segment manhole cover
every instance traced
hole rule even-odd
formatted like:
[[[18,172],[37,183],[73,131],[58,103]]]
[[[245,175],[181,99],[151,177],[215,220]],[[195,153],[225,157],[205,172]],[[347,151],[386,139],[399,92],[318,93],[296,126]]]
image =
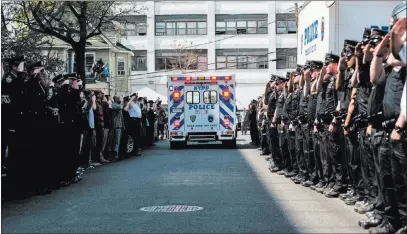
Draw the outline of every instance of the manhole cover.
[[[157,206],[143,207],[139,209],[140,211],[151,212],[188,212],[199,211],[204,209],[203,207],[195,206],[177,205],[169,205],[165,206]]]

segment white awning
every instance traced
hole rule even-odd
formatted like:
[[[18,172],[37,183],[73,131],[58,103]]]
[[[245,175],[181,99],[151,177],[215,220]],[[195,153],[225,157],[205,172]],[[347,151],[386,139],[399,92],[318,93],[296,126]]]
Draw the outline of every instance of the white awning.
[[[163,105],[167,105],[168,103],[168,98],[162,95],[147,87],[145,87],[135,92],[138,93],[139,98],[140,97],[147,97],[148,100],[151,100],[155,101],[159,98],[162,102]]]

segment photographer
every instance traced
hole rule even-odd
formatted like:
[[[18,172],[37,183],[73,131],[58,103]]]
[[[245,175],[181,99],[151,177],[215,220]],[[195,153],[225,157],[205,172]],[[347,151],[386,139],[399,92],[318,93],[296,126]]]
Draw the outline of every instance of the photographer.
[[[131,95],[131,97],[129,101],[125,107],[124,110],[128,112],[130,117],[129,122],[129,134],[132,138],[134,143],[133,153],[134,152],[136,156],[140,156],[141,155],[139,152],[140,136],[142,116],[142,111],[138,103],[138,97],[136,92],[135,94]]]
[[[113,154],[113,160],[118,160],[119,156],[120,142],[122,134],[122,131],[125,130],[124,120],[122,112],[123,107],[121,103],[121,98],[117,95],[113,97],[113,102],[110,103],[109,108],[111,109],[112,119],[112,128],[114,132],[113,135],[114,135],[113,140],[113,150],[112,148]]]
[[[85,169],[89,169],[93,167],[89,164],[92,162],[91,159],[91,152],[95,153],[94,150],[93,143],[92,145],[94,134],[95,122],[94,115],[94,111],[96,111],[96,97],[94,92],[89,90],[85,90],[84,92],[85,100],[87,101],[85,111],[86,111],[87,121],[88,125],[86,126],[85,131],[83,138],[81,157],[82,158],[81,163],[84,168]]]

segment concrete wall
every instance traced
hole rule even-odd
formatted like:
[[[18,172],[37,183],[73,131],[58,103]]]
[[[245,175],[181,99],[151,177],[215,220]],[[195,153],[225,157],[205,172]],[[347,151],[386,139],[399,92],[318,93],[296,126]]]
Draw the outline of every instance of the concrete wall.
[[[276,70],[276,63],[269,61],[269,69],[249,70],[227,70],[215,71],[216,53],[216,49],[245,48],[264,48],[269,50],[269,59],[275,59],[276,54],[271,52],[275,52],[277,48],[295,48],[297,45],[297,38],[295,34],[276,35],[275,13],[287,13],[290,9],[292,14],[295,1],[286,2],[270,1],[144,1],[136,4],[145,7],[148,28],[146,36],[129,36],[125,38],[122,37],[122,44],[134,50],[147,50],[147,71],[140,72],[132,71],[130,79],[133,92],[147,86],[163,95],[167,96],[166,82],[166,78],[161,78],[173,72],[155,71],[155,50],[168,49],[172,49],[175,40],[191,42],[195,45],[200,44],[205,44],[196,47],[199,49],[207,49],[208,53],[208,71],[203,73],[215,75],[221,73],[226,73],[235,74],[238,83],[244,88],[244,84],[250,84],[251,93],[263,93],[265,84],[269,80],[270,74],[285,74],[286,70]],[[240,35],[226,39],[232,35],[215,35],[215,14],[267,14],[269,24],[267,35]],[[155,36],[155,15],[175,15],[178,14],[207,14],[207,35],[193,36]],[[254,97],[246,92],[239,92],[239,98],[244,106]]]

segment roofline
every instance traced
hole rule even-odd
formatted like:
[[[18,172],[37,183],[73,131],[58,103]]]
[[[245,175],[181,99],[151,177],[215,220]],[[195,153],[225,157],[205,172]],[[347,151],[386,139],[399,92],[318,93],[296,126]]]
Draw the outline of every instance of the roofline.
[[[301,7],[298,11],[299,14],[311,1],[305,1],[303,5],[301,5]]]

